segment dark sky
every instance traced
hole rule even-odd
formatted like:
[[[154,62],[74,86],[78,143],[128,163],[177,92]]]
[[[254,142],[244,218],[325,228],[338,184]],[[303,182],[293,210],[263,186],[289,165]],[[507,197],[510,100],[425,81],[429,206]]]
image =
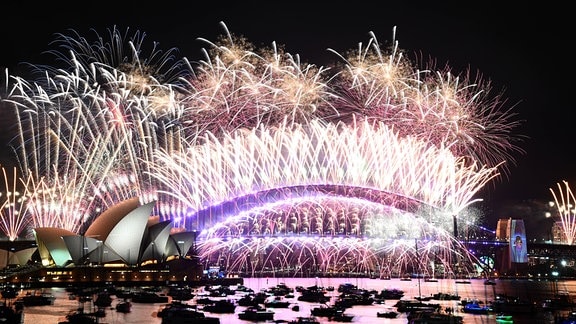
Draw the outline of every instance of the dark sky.
[[[574,28],[570,25],[569,8],[562,5],[530,6],[525,3],[516,7],[488,2],[464,3],[460,6],[450,6],[431,1],[420,3],[409,1],[391,2],[355,1],[340,3],[316,4],[312,1],[223,2],[203,1],[109,2],[105,1],[64,3],[12,1],[0,9],[2,19],[0,57],[0,67],[15,68],[18,62],[42,62],[41,52],[49,49],[53,34],[73,29],[86,35],[92,27],[104,36],[108,27],[116,26],[146,32],[146,40],[159,42],[161,48],[178,47],[181,55],[193,60],[204,59],[199,49],[205,45],[196,39],[202,37],[214,41],[223,31],[218,22],[224,21],[232,33],[245,36],[254,44],[268,47],[273,41],[284,46],[290,54],[299,54],[303,62],[323,65],[336,59],[328,48],[343,52],[368,41],[370,32],[374,32],[382,43],[391,41],[393,27],[397,26],[396,38],[404,51],[435,59],[439,68],[447,64],[455,74],[478,70],[484,78],[490,80],[495,91],[503,91],[503,96],[525,122],[518,132],[528,137],[521,145],[527,154],[517,156],[517,165],[510,166],[510,176],[492,185],[482,197],[498,217],[512,217],[497,210],[505,202],[537,199],[552,200],[549,188],[564,180],[576,181],[576,170],[572,161],[574,140],[571,70],[573,63]]]

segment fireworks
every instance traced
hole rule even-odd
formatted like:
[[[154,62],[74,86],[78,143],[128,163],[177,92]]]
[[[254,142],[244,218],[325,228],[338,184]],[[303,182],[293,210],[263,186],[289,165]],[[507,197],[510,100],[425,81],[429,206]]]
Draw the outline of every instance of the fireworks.
[[[187,58],[175,59],[173,49],[164,53],[154,46],[145,58],[144,33],[124,34],[113,27],[109,42],[98,36],[93,44],[76,34],[58,36],[56,44],[66,51],[52,51],[62,66],[33,66],[41,77],[31,80],[9,75],[4,101],[14,107],[20,132],[14,145],[30,198],[26,206],[26,219],[34,226],[53,226],[80,233],[97,215],[117,202],[137,196],[144,202],[158,201],[153,213],[181,228],[199,231],[198,253],[207,264],[223,261],[229,271],[252,271],[272,267],[340,271],[354,266],[354,271],[406,271],[420,258],[449,268],[455,258],[472,259],[450,234],[451,220],[479,199],[474,196],[485,185],[505,172],[515,153],[523,152],[516,144],[521,138],[512,132],[519,123],[510,109],[503,109],[499,96],[491,97],[488,84],[455,76],[451,72],[416,68],[399,49],[396,41],[386,53],[372,34],[367,46],[347,55],[337,54],[343,64],[328,68],[307,64],[278,47],[256,49],[245,39],[227,33],[215,43],[202,39],[209,46],[204,57],[193,66]]]
[[[2,172],[4,181],[4,186],[6,189],[5,196],[0,195],[0,228],[6,235],[11,242],[22,236],[23,232],[27,229],[30,219],[26,214],[27,203],[26,202],[27,197],[26,192],[20,192],[19,189],[23,187],[25,190],[29,188],[29,184],[25,183],[21,186],[17,183],[22,180],[18,178],[17,169],[14,167],[11,174],[6,168],[2,168]]]
[[[557,185],[557,191],[555,191],[551,188],[550,190],[552,194],[560,217],[560,221],[562,228],[562,234],[565,236],[561,239],[569,245],[572,245],[576,239],[576,200],[573,192],[568,182],[564,180],[563,185],[559,183]]]

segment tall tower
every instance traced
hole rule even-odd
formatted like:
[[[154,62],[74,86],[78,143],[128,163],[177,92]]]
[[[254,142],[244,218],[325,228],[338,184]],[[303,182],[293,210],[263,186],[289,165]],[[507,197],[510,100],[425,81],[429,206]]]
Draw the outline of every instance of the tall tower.
[[[500,219],[497,224],[496,233],[496,238],[498,241],[507,242],[507,246],[500,251],[499,256],[499,271],[502,273],[520,273],[527,267],[528,259],[526,234],[524,222],[522,219],[510,219]]]
[[[501,241],[509,241],[510,236],[508,232],[508,225],[511,219],[500,219],[497,224],[496,233],[496,240]]]

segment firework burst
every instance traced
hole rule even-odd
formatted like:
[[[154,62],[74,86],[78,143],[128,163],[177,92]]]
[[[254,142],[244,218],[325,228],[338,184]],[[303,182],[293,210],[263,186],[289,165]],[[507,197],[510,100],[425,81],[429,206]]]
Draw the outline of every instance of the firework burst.
[[[514,154],[524,152],[517,144],[522,140],[523,136],[514,134],[513,130],[520,124],[511,108],[506,108],[500,94],[493,95],[489,83],[479,78],[473,81],[469,75],[460,76],[454,75],[448,68],[438,71],[430,67],[423,69],[415,66],[398,47],[398,43],[395,39],[387,52],[382,48],[375,35],[371,32],[371,38],[366,46],[359,45],[358,51],[343,55],[337,53],[345,64],[339,71],[333,86],[340,95],[334,104],[343,115],[358,115],[381,121],[397,130],[400,136],[414,136],[431,145],[447,147],[457,156],[463,156],[472,161],[492,167],[498,166],[502,172],[508,172],[508,166],[515,163]]]
[[[232,35],[222,23],[226,33],[215,42],[199,39],[209,46],[203,59],[193,65],[185,58],[175,60],[175,49],[162,53],[155,44],[145,52],[144,33],[124,34],[113,27],[106,39],[98,35],[93,43],[74,32],[70,35],[58,34],[53,53],[59,66],[32,66],[41,76],[33,80],[9,75],[5,101],[15,109],[19,133],[14,146],[30,198],[25,211],[34,226],[55,226],[79,233],[101,212],[119,202],[137,196],[144,202],[158,201],[153,213],[183,229],[201,231],[198,254],[209,264],[225,260],[229,271],[255,271],[271,267],[309,269],[325,271],[406,271],[421,260],[442,266],[449,272],[456,256],[458,260],[473,259],[449,233],[450,220],[479,200],[475,194],[514,162],[513,153],[522,152],[515,144],[520,138],[511,131],[519,124],[510,109],[502,109],[499,97],[490,99],[488,85],[442,71],[415,68],[395,42],[388,53],[383,51],[372,33],[367,46],[345,55],[336,53],[343,63],[329,68],[306,63],[274,43],[270,48],[257,49],[246,39]],[[7,224],[17,220],[6,216]],[[4,231],[15,232],[6,224]]]

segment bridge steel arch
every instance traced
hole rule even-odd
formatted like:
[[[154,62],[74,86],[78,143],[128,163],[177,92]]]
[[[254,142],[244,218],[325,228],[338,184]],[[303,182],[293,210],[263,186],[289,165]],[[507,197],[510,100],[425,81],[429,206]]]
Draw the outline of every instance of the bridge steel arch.
[[[246,195],[199,211],[194,217],[201,220],[197,245],[200,258],[209,266],[217,265],[229,271],[252,276],[344,275],[359,274],[379,277],[392,276],[403,276],[419,272],[428,276],[454,276],[459,271],[471,272],[473,260],[469,259],[470,269],[454,269],[455,258],[463,259],[468,257],[463,248],[451,235],[451,222],[438,223],[440,210],[414,198],[395,193],[373,188],[328,184],[312,184],[275,188]]]

